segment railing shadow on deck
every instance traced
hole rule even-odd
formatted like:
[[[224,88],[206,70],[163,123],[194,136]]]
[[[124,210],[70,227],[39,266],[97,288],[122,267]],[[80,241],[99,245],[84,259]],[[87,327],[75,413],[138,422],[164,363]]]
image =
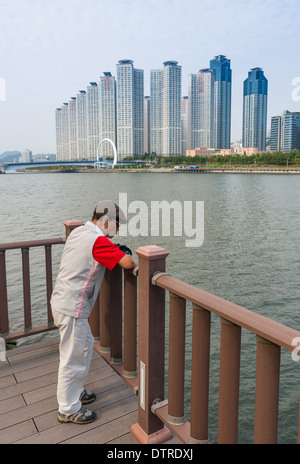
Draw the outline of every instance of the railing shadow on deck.
[[[221,318],[219,390],[218,443],[238,443],[238,420],[241,342],[241,329],[245,329],[256,336],[257,345],[254,443],[277,443],[280,364],[281,347],[292,352],[295,347],[292,341],[300,337],[300,332],[174,278],[166,273],[167,250],[153,245],[136,249],[138,257],[138,268],[134,270],[123,270],[118,266],[112,271],[106,271],[99,295],[89,319],[95,341],[94,348],[138,395],[138,423],[131,426],[131,432],[139,443],[162,443],[168,440],[173,432],[183,443],[200,444],[209,443],[208,430],[210,349],[211,313]],[[0,244],[0,336],[8,341],[55,329],[50,308],[52,285],[51,246],[66,243],[62,238],[5,244]],[[6,251],[18,248],[22,250],[24,309],[24,330],[10,332],[8,312],[5,258]],[[32,328],[30,298],[29,249],[38,246],[45,247],[47,302],[47,323]],[[186,301],[192,303],[193,320],[192,331],[191,407],[190,422],[185,417],[184,404]],[[165,291],[169,292],[169,347],[165,346]],[[165,355],[166,347],[168,358],[168,398],[164,399],[165,379]],[[66,238],[75,227],[83,224],[79,221],[66,221]],[[300,429],[298,425],[298,443],[300,443]]]

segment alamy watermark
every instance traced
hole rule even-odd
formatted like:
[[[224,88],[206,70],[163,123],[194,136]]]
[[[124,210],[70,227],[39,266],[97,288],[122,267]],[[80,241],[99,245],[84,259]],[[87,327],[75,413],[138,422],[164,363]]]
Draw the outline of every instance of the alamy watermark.
[[[0,102],[2,101],[6,101],[6,82],[4,78],[0,77]]]
[[[292,80],[292,85],[294,88],[291,95],[293,101],[297,102],[300,101],[300,77],[294,77]]]
[[[295,346],[294,350],[292,352],[292,358],[294,362],[295,360],[297,363],[300,359],[300,355],[298,354],[300,351],[300,337],[295,337],[292,341],[292,346]]]
[[[201,247],[204,241],[204,201],[184,201],[174,200],[170,202],[166,200],[158,201],[151,201],[149,205],[145,201],[137,200],[128,202],[127,193],[119,193],[119,198],[118,205],[124,213],[128,221],[126,224],[120,224],[119,233],[119,237],[136,237],[140,236],[145,237],[180,237],[184,238],[184,245],[187,247]],[[114,207],[108,214],[111,219],[116,219]]]

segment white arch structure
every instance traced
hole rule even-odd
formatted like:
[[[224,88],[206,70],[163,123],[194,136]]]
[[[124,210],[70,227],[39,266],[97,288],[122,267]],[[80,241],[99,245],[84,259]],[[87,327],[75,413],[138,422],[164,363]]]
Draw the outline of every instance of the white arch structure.
[[[101,162],[99,161],[99,157],[100,149],[101,145],[106,141],[110,143],[113,149],[114,153],[114,159],[112,165],[112,170],[117,163],[118,159],[117,151],[116,147],[114,143],[111,139],[107,138],[106,138],[102,140],[101,141],[97,149],[97,160],[94,165],[94,169],[96,169],[100,167]]]

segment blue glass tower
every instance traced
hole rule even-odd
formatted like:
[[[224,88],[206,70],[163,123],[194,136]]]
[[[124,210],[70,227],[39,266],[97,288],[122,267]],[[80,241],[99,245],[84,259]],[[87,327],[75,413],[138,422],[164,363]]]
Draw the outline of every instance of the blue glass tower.
[[[300,112],[292,112],[285,110],[281,116],[273,116],[271,119],[271,151],[276,151],[289,152],[294,149],[300,150]]]
[[[284,111],[282,118],[282,148],[283,152],[288,152],[294,149],[300,150],[300,112],[294,112]]]
[[[213,148],[218,149],[223,149],[230,148],[231,120],[231,88],[232,72],[230,66],[230,60],[223,55],[219,55],[210,61],[210,68],[213,72],[215,77],[214,88],[214,137]]]
[[[266,149],[267,112],[267,105],[268,83],[263,71],[261,68],[253,68],[248,73],[248,78],[244,81],[243,100],[243,147],[256,147],[260,152]]]

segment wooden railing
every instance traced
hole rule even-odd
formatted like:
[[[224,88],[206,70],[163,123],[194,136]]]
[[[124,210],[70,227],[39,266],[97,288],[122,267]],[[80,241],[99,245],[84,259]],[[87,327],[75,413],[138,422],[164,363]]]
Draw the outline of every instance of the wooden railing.
[[[121,270],[114,271],[104,284],[106,295],[100,298],[100,320],[103,311],[107,322],[108,314],[113,314],[113,322],[106,324],[108,332],[110,324],[115,333],[107,344],[101,341],[110,338],[107,334],[100,335],[100,342],[96,348],[111,364],[119,373],[133,388],[138,389],[139,398],[138,423],[131,427],[131,431],[140,443],[164,442],[168,437],[169,429],[184,443],[209,443],[208,427],[211,313],[217,315],[221,322],[218,433],[218,443],[238,443],[238,423],[241,341],[241,329],[245,329],[256,336],[257,348],[254,443],[277,443],[279,391],[280,357],[281,347],[292,352],[295,348],[294,340],[299,340],[300,332],[174,278],[165,273],[165,261],[169,251],[154,245],[135,250],[139,257],[138,270],[138,343],[134,327],[136,319],[136,286],[135,277],[127,270],[124,275],[124,329],[132,322],[132,330],[124,330],[124,344],[126,348],[129,339],[133,347],[138,344],[138,365],[139,376],[134,377],[136,352],[133,348],[131,353],[125,352],[123,366],[121,352],[121,299],[115,295],[122,293]],[[185,353],[186,301],[191,302],[193,314],[192,337],[192,366],[191,371],[190,422],[185,418],[184,403],[185,388],[184,383],[186,366]],[[164,398],[165,356],[165,291],[169,292],[169,307],[168,388],[167,400]],[[127,363],[131,364],[132,379],[126,380]],[[129,297],[128,282],[129,275],[134,288]],[[134,308],[133,313],[128,314],[128,306]],[[300,426],[297,439],[300,443]],[[119,329],[112,327],[116,323]]]
[[[170,430],[184,443],[209,443],[208,426],[211,313],[217,315],[221,321],[219,398],[218,443],[237,443],[241,344],[241,328],[256,335],[257,347],[255,416],[254,443],[277,443],[280,357],[281,347],[292,352],[295,347],[293,341],[300,338],[300,332],[290,328],[174,278],[166,274],[166,259],[169,251],[156,246],[145,246],[136,250],[138,257],[138,268],[133,271],[117,267],[111,272],[107,270],[95,305],[90,317],[90,324],[95,340],[95,349],[118,373],[138,395],[138,422],[131,427],[131,432],[140,443],[165,442],[170,436]],[[51,245],[64,244],[64,238],[53,239],[0,245],[0,334],[7,341],[55,329],[50,308],[50,298],[52,287]],[[12,249],[22,249],[22,257],[24,298],[24,329],[11,332],[9,326],[6,279],[5,253]],[[45,247],[47,302],[47,323],[32,328],[31,317],[29,265],[29,249],[38,246]],[[192,333],[192,365],[191,372],[190,421],[186,420],[184,408],[185,379],[185,345],[186,301],[192,303],[193,318]],[[165,292],[169,292],[169,345],[166,351],[165,340]],[[168,392],[165,400],[165,351],[168,356]],[[81,223],[77,221],[67,221],[67,234]],[[297,440],[300,444],[300,427]]]
[[[64,239],[60,238],[0,244],[0,334],[7,342],[29,336],[56,329],[54,325],[50,305],[50,301],[52,290],[52,246],[64,244]],[[24,325],[23,329],[15,330],[11,331],[9,320],[9,316],[6,267],[6,253],[11,250],[16,250],[18,248],[21,252],[23,279]],[[32,326],[31,296],[31,290],[30,270],[29,257],[30,249],[36,247],[44,247],[45,251],[45,279],[47,295],[46,307],[47,309],[47,323],[40,325]]]
[[[7,243],[0,244],[0,335],[7,342],[57,329],[54,323],[51,309],[50,300],[53,288],[52,261],[52,246],[57,245],[62,245],[66,242],[64,238],[59,237],[47,239]],[[11,330],[9,319],[9,314],[7,286],[6,257],[6,253],[12,250],[21,250],[22,270],[24,314],[24,325],[23,329]],[[47,322],[43,324],[34,326],[32,324],[31,291],[30,264],[30,248],[44,248],[45,252],[45,273],[46,299]],[[73,220],[69,220],[64,223],[67,238],[72,230],[82,224],[82,221]]]
[[[94,348],[112,367],[124,380],[131,388],[137,392],[138,388],[137,347],[137,270],[123,270],[118,266],[112,271],[106,270],[98,298],[89,319],[91,328],[95,341]]]
[[[285,326],[230,302],[180,281],[167,275],[158,275],[153,284],[170,292],[170,325],[168,406],[156,405],[154,413],[177,434],[182,436],[184,442],[201,443],[208,442],[208,394],[209,382],[210,318],[212,312],[221,318],[219,397],[218,443],[237,443],[238,435],[238,417],[241,343],[241,328],[246,329],[256,335],[257,349],[254,441],[256,443],[277,443],[279,393],[280,351],[282,347],[292,352],[295,348],[294,340],[300,336],[300,332]],[[193,314],[192,345],[191,424],[184,422],[182,379],[184,372],[184,358],[179,356],[179,349],[184,350],[185,301],[192,302]]]

